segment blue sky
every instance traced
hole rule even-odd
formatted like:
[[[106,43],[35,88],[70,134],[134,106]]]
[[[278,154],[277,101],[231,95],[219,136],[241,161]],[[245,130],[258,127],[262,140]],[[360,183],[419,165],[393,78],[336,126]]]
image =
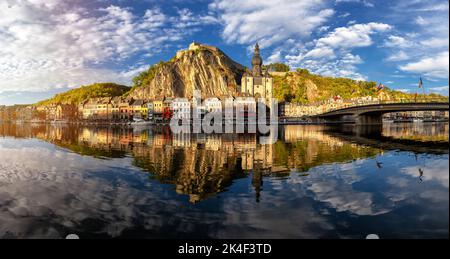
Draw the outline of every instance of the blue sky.
[[[402,91],[416,92],[419,77],[423,78],[426,91],[448,95],[449,53],[449,0],[400,0],[396,1],[374,0],[172,0],[165,1],[147,0],[95,0],[91,1],[79,0],[68,1],[58,0],[0,0],[0,104],[31,103],[78,86],[92,83],[109,81],[130,85],[132,77],[153,63],[172,58],[177,50],[186,48],[189,43],[196,41],[217,46],[239,63],[249,66],[252,47],[257,41],[261,44],[264,62],[286,62],[293,68],[306,68],[321,75],[349,77],[354,79],[376,81]]]

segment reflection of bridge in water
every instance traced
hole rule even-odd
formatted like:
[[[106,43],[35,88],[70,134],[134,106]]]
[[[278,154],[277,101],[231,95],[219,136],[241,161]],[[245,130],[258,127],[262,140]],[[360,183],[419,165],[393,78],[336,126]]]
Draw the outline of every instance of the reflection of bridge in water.
[[[324,113],[316,115],[312,118],[319,120],[330,122],[339,122],[351,120],[360,125],[368,125],[381,124],[383,114],[395,112],[420,111],[449,111],[449,103],[447,98],[446,100],[442,99],[405,100],[400,101],[402,102],[392,101],[380,101],[368,103],[354,104],[344,104],[332,110],[325,111]]]
[[[449,153],[448,142],[448,123],[440,123],[434,124],[430,123],[426,125],[422,124],[420,126],[420,131],[416,131],[408,132],[404,130],[398,131],[398,125],[384,124],[386,125],[344,125],[328,128],[325,133],[346,142],[356,143],[360,145],[365,145],[384,150],[398,150],[419,153],[448,154]],[[421,131],[423,135],[429,132],[431,137],[424,136],[418,137]],[[414,127],[418,125],[410,125]]]

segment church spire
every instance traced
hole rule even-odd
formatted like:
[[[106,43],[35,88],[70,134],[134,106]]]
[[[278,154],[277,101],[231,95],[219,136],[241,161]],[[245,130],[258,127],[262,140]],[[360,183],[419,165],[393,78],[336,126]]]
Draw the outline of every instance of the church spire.
[[[252,60],[252,64],[253,68],[252,70],[253,74],[254,77],[258,77],[262,76],[262,59],[260,55],[260,50],[259,45],[260,44],[256,43]]]

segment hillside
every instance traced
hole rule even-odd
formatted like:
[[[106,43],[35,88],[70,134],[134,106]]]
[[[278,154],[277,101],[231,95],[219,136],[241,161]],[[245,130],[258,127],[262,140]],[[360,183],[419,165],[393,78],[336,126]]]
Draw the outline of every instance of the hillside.
[[[191,97],[194,89],[201,90],[203,98],[212,96],[235,95],[245,68],[231,59],[220,50],[214,47],[195,43],[190,45],[188,50],[179,51],[175,57],[166,62],[161,62],[152,66],[148,70],[141,73],[133,80],[133,88],[126,95],[136,99],[152,99],[166,97]],[[356,81],[351,79],[326,77],[312,74],[306,69],[301,69],[289,72],[289,67],[281,62],[267,65],[274,79],[274,97],[280,101],[284,101],[305,104],[326,100],[338,95],[345,99],[370,96],[375,97],[380,97],[385,100],[404,98],[414,98],[414,95],[392,90],[386,87],[381,91],[377,91],[377,82],[370,82]]]
[[[401,99],[400,98],[410,99],[414,98],[414,94],[405,93],[393,90],[387,87],[380,91],[377,90],[377,82],[356,81],[348,78],[339,78],[327,77],[311,74],[307,69],[298,69],[297,71],[285,73],[273,73],[274,83],[274,97],[280,101],[284,101],[303,104],[312,103],[325,100],[338,95],[345,99],[368,96],[381,98],[384,100]],[[433,94],[431,96],[439,96]]]
[[[176,56],[167,62],[162,62],[156,65],[152,66],[149,70],[142,73],[134,80],[133,90],[128,93],[129,97],[137,99],[153,99],[163,97],[191,97],[194,90],[200,90],[203,97],[233,95],[236,91],[237,87],[244,72],[244,67],[231,59],[220,50],[214,47],[202,45],[195,45],[191,44],[189,50],[179,51]]]
[[[175,57],[166,62],[160,62],[151,66],[148,70],[142,72],[133,79],[133,88],[112,83],[97,83],[70,90],[64,93],[58,94],[48,100],[40,101],[37,105],[46,105],[60,103],[77,104],[89,98],[123,96],[129,99],[140,99],[149,100],[167,97],[184,97],[191,98],[194,90],[200,90],[203,98],[208,97],[235,96],[245,68],[230,58],[216,47],[192,43],[187,50],[178,51]],[[386,87],[381,91],[377,91],[377,82],[356,81],[348,78],[338,78],[328,77],[312,74],[307,69],[300,69],[288,72],[290,67],[281,63],[275,63],[266,65],[274,79],[274,97],[280,101],[305,104],[323,101],[338,95],[345,99],[370,96],[381,98],[385,100],[414,98],[414,94],[409,94],[393,90]],[[431,94],[432,97],[440,97],[439,95]]]
[[[77,104],[81,102],[90,98],[105,97],[110,97],[121,96],[131,89],[126,86],[120,85],[113,83],[96,83],[94,84],[85,86],[81,86],[80,88],[73,89],[63,93],[58,94],[51,98],[37,103],[36,106],[43,106],[60,103],[65,104]]]

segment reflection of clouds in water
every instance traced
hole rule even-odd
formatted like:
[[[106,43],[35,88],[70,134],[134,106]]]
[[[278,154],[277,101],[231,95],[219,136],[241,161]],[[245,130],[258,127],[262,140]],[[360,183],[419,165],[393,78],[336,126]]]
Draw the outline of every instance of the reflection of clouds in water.
[[[448,156],[445,156],[440,159],[434,159],[432,163],[421,164],[402,168],[400,172],[409,176],[411,176],[406,178],[404,176],[390,177],[389,180],[392,184],[409,190],[408,195],[415,195],[417,191],[407,187],[418,183],[422,184],[426,183],[436,185],[441,187],[432,188],[424,190],[419,193],[419,197],[433,203],[437,203],[448,202],[449,175]],[[422,179],[423,183],[420,182],[420,175],[419,168],[423,171]],[[390,195],[394,197],[399,195],[392,191]]]
[[[380,181],[370,182],[377,186],[371,191],[365,191],[357,186],[376,179],[379,169],[367,170],[375,165],[375,159],[363,159],[350,163],[325,165],[313,168],[308,172],[308,176],[304,176],[294,173],[284,181],[274,178],[266,178],[264,182],[261,203],[256,204],[250,199],[243,199],[239,197],[226,199],[223,210],[227,211],[226,225],[235,226],[236,230],[234,234],[230,231],[218,233],[218,237],[246,237],[245,233],[251,233],[251,231],[243,231],[238,226],[243,223],[250,230],[259,237],[294,237],[317,238],[324,234],[341,236],[333,231],[335,226],[330,216],[330,209],[338,212],[354,214],[360,216],[375,216],[385,214],[400,208],[406,203],[417,203],[418,190],[413,188],[415,179],[411,177],[406,178],[395,171],[389,169],[390,166],[398,166],[399,159],[394,156],[393,161],[384,161],[388,171],[387,175],[378,176]],[[422,199],[437,202],[448,202],[448,188],[435,188],[431,190],[421,191],[419,195]],[[428,216],[427,210],[417,213],[417,220],[432,221],[438,220],[432,216]],[[435,166],[437,172],[448,172],[448,166],[439,161]],[[321,208],[313,208],[313,203],[306,197],[310,197],[315,201],[323,203]],[[341,222],[341,224],[349,224],[349,222]],[[283,196],[276,193],[283,192]]]
[[[229,188],[235,190],[219,194],[220,198],[214,197],[194,205],[175,193],[174,186],[155,184],[147,179],[147,175],[130,166],[132,158],[101,160],[68,152],[49,144],[33,140],[12,141],[0,139],[0,236],[37,237],[62,237],[77,230],[100,234],[105,233],[111,236],[118,236],[135,227],[148,229],[154,237],[172,235],[178,238],[198,233],[203,236],[222,238],[274,238],[278,237],[293,238],[297,237],[310,238],[337,236],[334,211],[362,216],[373,216],[393,211],[400,202],[413,201],[418,195],[423,199],[438,202],[448,201],[448,163],[448,156],[425,167],[424,182],[436,181],[442,184],[437,187],[419,192],[410,188],[417,179],[417,167],[411,166],[399,173],[397,169],[378,182],[370,182],[374,177],[373,171],[367,172],[367,168],[376,168],[374,159],[363,159],[350,163],[322,165],[311,169],[305,178],[295,172],[282,180],[275,178],[264,178],[261,202],[256,204],[250,178],[237,181]],[[383,170],[407,164],[409,160],[397,162],[395,157],[390,161],[384,160]],[[381,185],[371,189],[358,186],[367,182]],[[339,224],[351,225],[351,219],[343,218]],[[425,211],[421,217],[429,215]]]
[[[270,189],[263,193],[262,201],[259,203],[255,203],[254,197],[246,197],[238,196],[228,197],[224,202],[223,209],[226,213],[226,217],[223,222],[226,227],[217,233],[215,237],[220,238],[301,238],[318,238],[328,235],[333,235],[333,226],[324,215],[319,214],[313,207],[311,201],[307,199],[303,199],[304,194],[300,186],[293,187],[284,182],[272,178],[265,181],[264,186],[270,185]],[[274,184],[284,189],[275,191],[271,188]],[[279,195],[281,190],[284,195]]]
[[[408,167],[402,170],[415,177],[405,177],[393,170],[389,170],[389,166],[399,162],[394,156],[394,161],[385,161],[385,167],[389,172],[382,182],[376,182],[377,187],[383,190],[375,188],[373,192],[364,191],[355,187],[360,184],[370,180],[371,176],[374,172],[367,172],[367,170],[374,161],[373,159],[363,159],[355,163],[328,165],[316,167],[310,170],[308,177],[289,179],[290,183],[303,185],[305,189],[305,194],[318,201],[326,203],[330,207],[339,212],[347,212],[359,215],[370,215],[372,216],[387,213],[399,206],[399,202],[406,201],[410,201],[416,199],[418,191],[412,187],[416,181],[418,171],[417,167]],[[425,176],[429,171],[428,179],[438,180],[445,188],[433,188],[433,190],[425,190],[421,192],[419,196],[424,199],[437,202],[448,200],[448,159],[438,160],[425,169]],[[376,201],[374,197],[375,193],[378,197]]]
[[[44,144],[33,148],[5,148],[4,144],[0,150],[0,163],[4,169],[0,174],[0,204],[6,208],[0,212],[0,236],[31,237],[62,237],[67,234],[61,228],[76,232],[80,224],[92,226],[87,231],[117,236],[127,229],[131,229],[138,224],[142,227],[157,233],[169,225],[174,233],[187,234],[201,230],[211,237],[255,237],[259,235],[267,237],[296,237],[300,235],[306,237],[318,237],[326,230],[332,229],[332,225],[316,213],[310,204],[299,205],[295,203],[300,194],[295,189],[291,190],[292,200],[286,200],[286,196],[273,193],[264,197],[264,202],[256,205],[253,195],[247,195],[247,191],[240,195],[228,197],[219,212],[204,210],[193,205],[188,206],[171,197],[164,198],[159,185],[149,186],[143,190],[133,187],[133,183],[140,184],[147,181],[144,174],[137,173],[131,168],[124,168],[124,160],[100,160],[52,149],[51,145]],[[107,172],[114,167],[114,173]],[[42,163],[47,160],[52,163]],[[221,201],[211,200],[216,203]]]
[[[347,212],[359,215],[374,215],[386,212],[386,208],[381,208],[374,203],[372,193],[355,190],[353,184],[354,184],[363,180],[364,176],[357,172],[357,167],[353,164],[338,164],[336,165],[321,166],[315,168],[310,171],[310,176],[301,179],[301,183],[304,187],[308,196],[312,196],[314,200],[326,203],[329,207],[333,208],[338,212]]]
[[[12,148],[0,148],[0,163],[3,169],[0,175],[0,181],[4,183],[7,182],[13,182],[17,180],[37,180],[57,182],[61,182],[67,179],[77,178],[81,181],[82,175],[78,175],[87,168],[91,171],[101,170],[110,167],[123,167],[123,162],[112,160],[98,160],[94,158],[80,156],[74,153],[70,153],[60,150],[53,150],[48,148],[52,145],[44,146],[38,147],[33,147],[10,149]]]
[[[401,201],[417,195],[422,198],[434,203],[448,200],[449,174],[448,159],[448,155],[440,157],[434,157],[431,161],[433,162],[424,164],[420,161],[427,158],[420,158],[417,162],[414,157],[409,157],[407,161],[403,163],[409,165],[399,169],[397,174],[391,174],[386,177],[386,182],[390,184],[391,188],[385,190],[385,195],[395,202]],[[423,175],[421,178],[419,168],[423,171]],[[398,154],[391,157],[395,160]],[[394,165],[401,165],[397,163]]]
[[[154,237],[171,235],[175,238],[195,232],[202,228],[218,228],[218,222],[222,222],[222,214],[202,210],[175,199],[170,195],[176,195],[174,190],[166,191],[167,187],[149,182],[147,175],[132,167],[130,158],[123,159],[101,160],[70,153],[46,143],[41,145],[35,142],[32,149],[27,141],[16,142],[16,147],[7,145],[0,139],[0,164],[3,169],[0,173],[0,237],[55,238],[63,237],[69,233],[78,233],[82,238],[85,233],[106,234],[115,237],[137,226],[149,230]],[[205,231],[206,235],[215,231]]]
[[[0,213],[0,236],[37,237],[61,237],[62,233],[58,233],[53,226],[74,227],[81,222],[95,216],[102,226],[101,222],[108,222],[101,231],[105,231],[112,236],[119,234],[122,230],[133,225],[133,221],[136,216],[135,208],[139,205],[148,205],[145,197],[136,190],[120,183],[115,186],[111,186],[111,182],[101,178],[94,178],[90,173],[107,172],[110,167],[123,167],[123,161],[104,161],[56,150],[50,149],[51,145],[43,145],[33,148],[5,148],[5,145],[1,145],[0,154],[0,163],[2,167],[0,174],[0,203],[4,208]],[[49,221],[45,224],[39,223],[41,218]],[[170,206],[170,203],[164,202],[164,206]],[[149,216],[147,224],[152,224]],[[140,177],[135,173],[133,177]]]
[[[372,204],[371,194],[352,190],[351,184],[359,181],[360,177],[354,173],[354,167],[350,164],[324,166],[317,170],[313,169],[308,172],[309,176],[305,177],[293,172],[290,177],[282,181],[276,178],[265,178],[264,182],[261,203],[255,203],[253,198],[230,197],[225,200],[224,211],[228,212],[224,224],[231,227],[225,232],[217,233],[219,238],[246,238],[248,233],[261,238],[272,237],[286,237],[319,238],[323,236],[339,236],[334,231],[334,226],[329,217],[330,213],[328,207],[318,209],[314,207],[314,201],[326,202],[330,207],[340,211],[346,211],[361,215],[372,215],[383,211]],[[248,231],[242,231],[242,225],[246,227]],[[307,197],[313,196],[313,201]]]
[[[422,169],[424,173],[423,172],[422,181],[435,181],[447,188],[449,187],[449,163],[448,156],[446,156],[441,159],[434,159],[431,164],[426,163],[426,164],[419,165],[402,168],[401,172],[416,178],[419,176],[419,169]]]
[[[449,192],[444,190],[429,190],[422,192],[420,195],[421,198],[431,201],[434,203],[443,203],[447,202],[448,204],[448,198]]]

